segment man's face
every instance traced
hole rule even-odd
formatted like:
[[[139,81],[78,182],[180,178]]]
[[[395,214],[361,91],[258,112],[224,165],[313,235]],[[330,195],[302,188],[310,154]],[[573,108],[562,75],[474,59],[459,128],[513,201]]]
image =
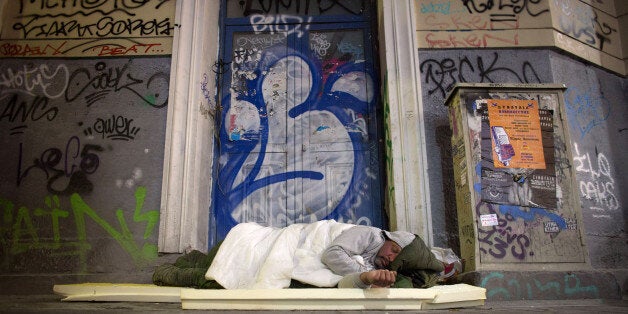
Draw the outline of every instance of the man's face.
[[[402,248],[395,242],[390,240],[386,240],[384,244],[380,249],[374,261],[376,268],[381,269],[386,268],[400,253]]]

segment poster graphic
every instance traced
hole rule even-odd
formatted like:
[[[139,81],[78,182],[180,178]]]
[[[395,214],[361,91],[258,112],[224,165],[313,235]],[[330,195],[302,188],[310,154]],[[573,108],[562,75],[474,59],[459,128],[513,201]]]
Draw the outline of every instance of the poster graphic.
[[[557,205],[556,201],[556,180],[554,162],[553,110],[539,109],[536,100],[498,99],[489,99],[477,109],[481,117],[481,200],[491,203],[555,209]]]
[[[491,99],[487,101],[488,115],[492,141],[494,166],[498,168],[518,168],[545,169],[545,164],[541,134],[538,103],[534,100]]]

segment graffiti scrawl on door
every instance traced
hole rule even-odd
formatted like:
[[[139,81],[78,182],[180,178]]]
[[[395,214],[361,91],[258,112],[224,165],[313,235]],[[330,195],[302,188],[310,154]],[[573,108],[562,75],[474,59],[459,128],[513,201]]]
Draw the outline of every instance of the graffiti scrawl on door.
[[[292,32],[288,35],[282,33],[234,32],[232,38],[230,69],[222,103],[217,181],[214,200],[218,238],[223,237],[229,229],[239,222],[253,221],[266,225],[279,226],[325,219],[383,227],[380,180],[380,163],[375,109],[378,102],[377,84],[372,63],[366,58],[363,31],[358,29],[338,30],[312,30],[309,25],[299,27],[305,32]]]

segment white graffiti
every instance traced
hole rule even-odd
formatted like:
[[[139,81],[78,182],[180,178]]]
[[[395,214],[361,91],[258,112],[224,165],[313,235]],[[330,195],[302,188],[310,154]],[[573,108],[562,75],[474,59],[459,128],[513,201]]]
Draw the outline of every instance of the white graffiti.
[[[265,73],[261,86],[263,102],[267,111],[268,142],[273,150],[266,151],[263,162],[256,166],[257,154],[252,154],[244,161],[234,181],[237,184],[246,180],[255,167],[259,167],[258,179],[282,175],[288,169],[302,170],[324,174],[324,180],[290,179],[298,182],[299,190],[295,189],[296,184],[288,184],[284,181],[270,184],[251,193],[231,211],[231,215],[237,222],[250,221],[277,226],[286,224],[314,222],[329,214],[330,209],[334,209],[347,193],[359,193],[351,206],[358,208],[365,197],[367,185],[363,185],[357,190],[350,190],[355,161],[351,133],[360,133],[365,139],[368,135],[366,117],[350,109],[344,109],[349,118],[343,122],[332,111],[311,109],[291,119],[287,114],[290,110],[308,101],[308,97],[315,87],[311,66],[307,61],[297,56],[286,56],[273,64]],[[233,93],[224,128],[231,143],[241,143],[255,139],[262,125],[259,109],[247,100],[238,100],[238,93]],[[374,101],[373,80],[368,73],[354,71],[337,78],[330,90],[347,93],[362,101]],[[346,215],[340,216],[337,221],[370,225],[372,220],[348,210]],[[310,132],[289,132],[298,126],[310,127]],[[357,168],[371,177],[375,177],[368,166]],[[228,159],[221,157],[221,161]]]
[[[239,66],[253,62],[256,66],[261,58],[261,52],[258,48],[247,49],[241,48],[234,49],[233,56],[233,63]]]
[[[253,29],[256,34],[263,33],[268,33],[273,34],[278,33],[282,33],[288,36],[295,33],[299,39],[304,35],[304,30],[309,30],[309,25],[303,23],[305,22],[302,17],[282,14],[276,15],[270,15],[252,14],[249,19],[250,23],[253,27]],[[307,23],[311,22],[312,17],[308,17]]]
[[[615,181],[612,175],[612,171],[611,166],[606,156],[602,153],[597,153],[596,159],[591,159],[588,152],[583,154],[580,153],[577,143],[574,143],[574,160],[575,168],[580,180],[579,185],[581,197],[594,202],[596,204],[590,208],[597,212],[603,212],[608,210],[615,211],[619,209],[620,205],[618,200],[614,194],[615,186]]]
[[[367,140],[368,134],[366,121],[362,115],[358,114],[356,114],[354,110],[349,109],[345,109],[345,110],[352,119],[351,123],[345,126],[346,130],[349,132],[356,132],[362,134],[363,138]]]
[[[28,65],[24,65],[22,70],[13,71],[13,69],[7,69],[6,73],[0,74],[0,86],[13,91],[17,90],[24,91],[30,95],[40,95],[42,94],[51,99],[57,98],[63,95],[69,82],[69,71],[65,65],[58,65],[54,71],[50,69],[47,64],[42,64],[37,67],[32,68]],[[8,90],[2,90],[3,93]]]
[[[255,47],[258,49],[263,49],[271,47],[277,45],[286,43],[285,37],[277,35],[275,36],[247,36],[237,37],[235,40],[235,47]]]
[[[373,80],[371,76],[364,72],[355,71],[346,74],[342,77],[337,80],[332,86],[331,91],[343,91],[352,95],[358,99],[367,102],[371,102],[375,96],[374,91],[375,89],[373,88],[374,84]]]
[[[327,50],[331,47],[331,43],[327,39],[325,34],[321,33],[313,33],[311,34],[310,43],[310,49],[315,52],[317,56],[321,58],[327,55]]]
[[[141,168],[135,167],[130,177],[131,178],[123,179],[116,179],[115,183],[118,189],[124,186],[130,189],[135,187],[142,178],[143,176],[143,172]]]

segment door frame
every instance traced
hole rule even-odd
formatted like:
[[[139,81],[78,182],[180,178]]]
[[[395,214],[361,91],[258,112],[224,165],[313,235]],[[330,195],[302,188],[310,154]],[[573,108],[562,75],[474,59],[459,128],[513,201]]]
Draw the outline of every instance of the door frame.
[[[215,124],[216,110],[216,75],[218,60],[220,5],[220,1],[190,0],[178,0],[176,5],[171,72],[160,213],[160,224],[158,244],[159,252],[180,253],[195,249],[206,251],[211,240],[208,235],[213,223],[211,203],[212,178],[215,168],[213,162],[216,132]],[[421,236],[429,245],[433,245],[424,125],[418,54],[415,29],[415,4],[413,0],[378,0],[380,63],[381,74],[380,79],[386,111],[384,126],[388,134],[385,153],[387,178],[385,185],[386,203],[390,229],[409,231]]]

